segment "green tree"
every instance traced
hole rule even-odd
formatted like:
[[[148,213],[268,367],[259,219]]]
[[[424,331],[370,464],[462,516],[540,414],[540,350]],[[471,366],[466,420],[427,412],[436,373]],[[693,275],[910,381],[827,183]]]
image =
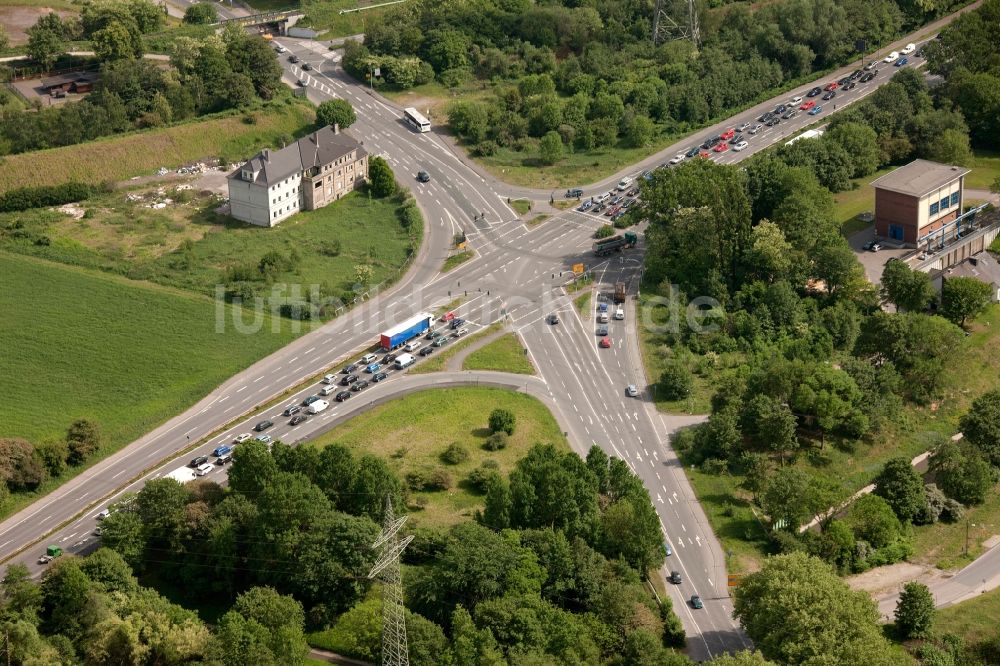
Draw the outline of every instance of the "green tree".
[[[229,486],[233,491],[243,493],[251,497],[255,497],[272,483],[279,471],[276,462],[265,444],[257,441],[249,441],[236,448],[228,475]]]
[[[26,30],[28,37],[27,52],[30,57],[47,69],[52,67],[57,57],[65,51],[65,27],[58,14],[51,12],[39,17],[35,24]]]
[[[745,418],[748,426],[744,429],[754,440],[757,445],[764,449],[777,452],[783,465],[785,453],[798,447],[796,433],[797,421],[788,405],[780,400],[764,394],[756,394],[747,402]]]
[[[218,19],[217,10],[213,4],[206,2],[198,2],[189,6],[185,11],[183,21],[185,23],[197,25],[205,25],[215,23]]]
[[[774,662],[767,660],[760,652],[754,651],[742,651],[732,654],[726,654],[716,657],[711,660],[711,666],[777,666]]]
[[[251,36],[240,29],[222,33],[225,44],[225,55],[230,67],[233,72],[246,75],[252,80],[257,95],[263,99],[272,99],[283,87],[281,81],[282,71],[272,47],[261,36]]]
[[[329,126],[338,125],[340,130],[347,129],[356,122],[356,115],[352,105],[345,99],[338,98],[322,102],[317,108],[316,115],[318,124],[322,126]]]
[[[103,28],[93,33],[90,38],[97,58],[102,61],[127,60],[142,57],[142,42],[138,32],[138,27],[134,22],[122,22],[114,21],[109,23]]]
[[[965,440],[969,442],[995,467],[1000,467],[1000,390],[992,390],[974,400],[968,412],[961,418],[960,425]]]
[[[913,270],[905,261],[890,261],[885,264],[881,280],[880,293],[883,299],[894,304],[898,310],[901,308],[908,311],[924,311],[935,296],[935,290],[929,279],[929,275],[921,271]]]
[[[923,480],[907,459],[900,457],[889,459],[874,480],[874,493],[886,500],[898,518],[904,522],[914,523],[927,511]]]
[[[857,122],[848,121],[835,124],[825,135],[823,140],[836,142],[844,148],[850,157],[852,165],[851,177],[856,178],[867,176],[875,172],[879,166],[879,149],[877,133],[870,126]]]
[[[945,278],[942,290],[942,300],[941,309],[944,316],[957,325],[964,327],[967,319],[978,315],[986,309],[990,302],[992,286],[975,278],[957,276]]]
[[[535,444],[517,464],[510,476],[511,509],[510,516],[511,526],[518,528],[534,528],[549,527],[564,530],[569,538],[580,536],[586,537],[594,534],[599,513],[596,491],[596,479],[580,457],[571,453],[560,453],[551,445]]]
[[[108,592],[117,592],[127,595],[135,594],[140,588],[130,566],[117,551],[109,548],[101,548],[84,558],[80,568],[94,584]]]
[[[827,564],[802,552],[768,558],[758,572],[746,575],[734,592],[734,616],[739,620],[749,636],[766,657],[779,663],[792,665],[821,663],[838,664],[877,663],[891,665],[906,663],[890,646],[883,636],[877,623],[879,616],[877,608],[867,592],[851,590]]]
[[[489,114],[486,106],[482,103],[470,101],[456,101],[448,108],[448,121],[453,130],[466,141],[473,144],[478,143],[486,139],[489,131]]]
[[[908,582],[900,594],[895,611],[896,627],[906,639],[925,638],[929,636],[935,615],[935,601],[928,587],[922,583],[916,582]]]
[[[371,156],[369,159],[368,172],[368,181],[372,194],[377,197],[381,198],[390,196],[396,192],[397,187],[394,175],[388,163],[384,158],[377,156]]]
[[[539,158],[542,164],[547,165],[552,165],[559,161],[562,157],[563,151],[563,146],[562,139],[558,132],[554,131],[549,131],[539,140]]]
[[[490,413],[488,421],[488,426],[491,432],[497,432],[501,431],[505,432],[508,436],[513,435],[516,423],[516,418],[513,412],[507,409],[497,408]]]
[[[863,280],[863,271],[856,257],[853,252],[841,238],[835,241],[827,242],[816,247],[813,255],[815,276],[825,282],[828,291],[835,295]]]
[[[640,148],[646,146],[653,139],[656,129],[655,125],[649,117],[637,114],[629,118],[625,124],[624,133],[624,137],[626,141],[630,146]]]
[[[762,220],[751,232],[751,247],[748,262],[758,277],[769,282],[775,281],[786,277],[792,266],[794,252],[791,244],[786,241],[784,234],[776,224],[767,220]]]
[[[101,538],[102,545],[113,550],[118,553],[132,566],[138,570],[142,567],[142,560],[146,541],[142,519],[137,513],[129,511],[119,511],[113,513],[102,521],[101,527],[102,531]]]
[[[934,138],[928,147],[927,154],[928,159],[947,164],[958,165],[966,165],[971,163],[973,157],[970,145],[968,134],[955,129],[946,129]]]
[[[967,456],[960,446],[947,440],[937,447],[929,462],[929,470],[934,477],[938,486],[949,497],[965,505],[981,504],[986,498],[988,492],[993,483],[990,465],[973,451]]]
[[[39,612],[41,611],[43,598],[41,589],[31,578],[26,565],[19,563],[12,563],[7,566],[0,588],[3,594],[5,615],[12,615],[25,620],[33,625],[37,625]]]
[[[103,604],[96,600],[91,593],[91,583],[80,567],[81,563],[78,559],[64,557],[54,562],[47,571],[41,585],[43,600],[42,612],[43,628],[50,633],[61,633],[72,639],[79,639],[87,629],[103,611]]]
[[[875,548],[880,548],[891,545],[903,536],[903,527],[899,520],[886,500],[876,495],[866,495],[852,502],[845,523],[852,528],[856,538],[865,541]]]
[[[230,612],[238,613],[248,621],[257,623],[266,629],[269,635],[267,642],[270,651],[278,662],[284,664],[302,664],[308,649],[304,633],[304,614],[301,604],[290,596],[280,594],[270,587],[254,587],[238,596]]]
[[[778,470],[769,480],[761,498],[761,507],[770,518],[772,525],[788,531],[795,532],[801,524],[825,510],[831,505],[834,498],[830,489],[821,485],[797,467],[785,467]]]
[[[46,477],[46,470],[30,442],[19,438],[0,438],[0,482],[5,482],[9,489],[13,491],[30,490],[36,488]]]
[[[220,96],[227,106],[233,108],[240,108],[248,106],[253,103],[256,98],[255,94],[253,81],[247,75],[240,73],[232,72],[225,76],[223,84],[223,89]]]
[[[67,432],[66,440],[69,448],[68,463],[75,466],[81,464],[101,446],[102,440],[101,434],[96,423],[85,419],[80,419],[73,422]]]
[[[665,363],[664,368],[656,385],[656,390],[663,399],[673,401],[686,399],[691,394],[693,387],[693,377],[691,372],[683,361],[677,360],[670,360]]]

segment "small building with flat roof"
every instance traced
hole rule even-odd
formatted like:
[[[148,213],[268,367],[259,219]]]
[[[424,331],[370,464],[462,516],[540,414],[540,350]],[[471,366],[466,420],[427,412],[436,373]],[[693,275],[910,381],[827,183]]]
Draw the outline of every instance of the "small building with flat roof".
[[[871,183],[875,190],[875,218],[876,236],[904,246],[917,247],[925,238],[946,226],[960,215],[964,204],[963,188],[965,175],[971,170],[962,167],[942,164],[926,160],[918,159],[879,178]]]

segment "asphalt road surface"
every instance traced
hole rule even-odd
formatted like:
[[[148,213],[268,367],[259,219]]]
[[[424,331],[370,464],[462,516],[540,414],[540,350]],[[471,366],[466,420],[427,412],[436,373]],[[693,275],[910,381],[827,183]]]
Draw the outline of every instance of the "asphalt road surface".
[[[697,660],[750,645],[733,619],[726,586],[725,557],[668,443],[671,432],[701,417],[659,414],[650,401],[638,349],[637,325],[645,315],[634,308],[643,247],[597,259],[590,250],[593,231],[607,218],[571,210],[558,213],[537,227],[527,228],[506,204],[507,197],[525,196],[547,202],[550,193],[510,187],[479,171],[441,135],[414,133],[402,120],[399,110],[345,75],[338,65],[340,55],[319,44],[278,40],[314,68],[308,72],[282,59],[290,85],[301,79],[312,102],[338,97],[350,100],[359,118],[351,130],[370,153],[386,156],[400,181],[410,187],[425,216],[425,243],[403,281],[383,294],[370,294],[364,303],[241,372],[184,412],[0,524],[0,558],[27,562],[37,574],[42,568],[35,562],[47,543],[61,544],[67,552],[85,552],[95,546],[96,516],[124,492],[136,490],[145,479],[162,476],[246,432],[265,417],[276,423],[266,434],[293,443],[307,440],[362,409],[410,390],[459,383],[484,383],[524,390],[547,402],[577,451],[584,454],[594,443],[626,461],[647,486],[672,551],[663,571],[681,571],[683,583],[667,586],[689,637],[689,654]],[[293,428],[280,414],[285,407],[317,392],[322,373],[335,371],[376,344],[378,333],[416,312],[431,311],[462,297],[456,311],[473,329],[503,320],[521,336],[540,375],[534,378],[490,373],[440,373],[419,376],[397,373]],[[609,323],[611,348],[598,348],[593,309],[579,314],[565,288],[573,264],[583,261],[595,276],[595,293],[610,293],[616,281],[629,285],[624,319]],[[647,159],[626,173],[635,174],[725,128],[755,116],[796,94],[790,92]],[[710,157],[731,163],[785,137],[814,118],[801,115],[776,132],[755,137],[749,150]],[[439,272],[454,233],[463,230],[477,256],[444,275]],[[846,93],[838,107],[862,96],[890,78],[883,72],[869,86]],[[618,174],[585,189],[587,195],[603,192],[624,174]],[[706,608],[695,611],[687,602],[694,593],[702,596]],[[637,384],[641,395],[632,399],[624,394],[627,384]],[[429,183],[419,184],[414,177],[422,169],[432,175]],[[816,83],[823,84],[853,71],[847,68]],[[546,315],[560,313],[560,324],[546,324]],[[217,465],[207,478],[220,478],[225,470]]]

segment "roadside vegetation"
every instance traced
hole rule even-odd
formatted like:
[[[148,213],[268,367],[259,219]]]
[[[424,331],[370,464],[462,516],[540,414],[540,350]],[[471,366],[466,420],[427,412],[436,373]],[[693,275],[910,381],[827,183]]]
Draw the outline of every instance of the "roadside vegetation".
[[[622,666],[643,662],[687,666],[693,663],[675,650],[684,644],[683,629],[668,600],[656,600],[642,582],[647,574],[665,559],[656,514],[641,483],[622,461],[609,459],[596,446],[584,460],[569,449],[550,413],[531,397],[498,389],[427,390],[380,407],[324,435],[318,443],[294,447],[249,442],[236,449],[225,489],[206,478],[183,486],[171,479],[153,479],[135,496],[124,497],[102,523],[102,548],[86,558],[64,556],[51,563],[41,586],[30,579],[24,566],[10,567],[4,580],[5,610],[20,629],[7,638],[6,649],[59,663],[84,659],[98,664],[110,653],[144,654],[162,664],[184,664],[293,666],[306,663],[307,640],[349,656],[379,663],[381,645],[379,586],[366,576],[380,553],[370,545],[377,539],[387,497],[399,514],[411,513],[403,533],[414,537],[403,555],[409,658],[414,665],[501,663],[514,659]],[[168,587],[173,604],[142,584]],[[165,582],[196,578],[205,583],[196,587]],[[469,504],[455,507],[455,498],[464,496]],[[120,631],[125,621],[134,631]]]
[[[464,370],[488,370],[530,375],[535,374],[536,370],[527,355],[526,351],[517,335],[513,333],[507,333],[469,354],[466,358],[462,366]]]
[[[458,340],[453,340],[443,347],[437,349],[430,356],[411,368],[407,373],[416,374],[445,371],[448,360],[457,355],[464,350],[480,342],[483,338],[493,334],[501,329],[502,324],[498,322]],[[445,327],[441,333],[450,335],[451,331]],[[432,344],[428,341],[423,344]]]
[[[910,557],[952,567],[964,562],[964,514],[970,508],[982,521],[994,520],[996,466],[984,439],[949,440],[973,414],[992,414],[989,407],[974,401],[996,389],[1000,366],[995,358],[998,307],[989,305],[990,287],[976,280],[948,277],[942,295],[935,294],[928,277],[897,262],[886,265],[879,290],[869,284],[842,234],[865,203],[851,191],[835,209],[832,195],[915,158],[974,166],[973,145],[987,152],[996,144],[998,115],[983,114],[977,95],[993,84],[978,58],[962,55],[982,29],[996,31],[992,17],[1000,6],[995,0],[944,29],[942,39],[925,47],[930,68],[945,75],[945,84],[931,91],[917,71],[901,70],[867,99],[832,118],[825,136],[765,151],[742,163],[739,170],[697,162],[654,173],[651,183],[643,184],[641,216],[649,219],[644,294],[660,329],[643,331],[644,362],[659,406],[675,411],[709,411],[708,422],[677,434],[672,441],[730,559],[730,570],[756,570],[770,553],[804,551],[824,559],[842,573],[857,572]],[[883,480],[875,494],[829,516],[825,512],[877,477]],[[904,472],[912,503],[903,507],[890,488]],[[686,304],[695,296],[709,296],[718,304],[687,316]],[[909,459],[928,450],[934,453],[926,470],[911,471]],[[819,517],[819,528],[800,534],[797,527]],[[979,176],[990,175],[989,163],[978,162]],[[674,309],[653,304],[664,299],[678,303]]]
[[[366,25],[364,44],[348,46],[342,64],[359,80],[377,66],[385,77],[377,83],[395,91],[438,84],[440,93],[424,87],[423,106],[436,108],[455,91],[461,97],[447,106],[448,125],[474,157],[505,181],[538,187],[576,185],[604,177],[686,134],[811,77],[857,59],[856,43],[884,44],[957,6],[944,3],[928,8],[891,0],[812,3],[806,0],[785,0],[753,6],[734,4],[712,11],[702,22],[700,48],[678,39],[651,49],[652,5],[603,0],[593,4],[562,2],[539,6],[500,3],[406,3],[390,8]],[[831,33],[830,24],[843,27]]]
[[[446,259],[442,266],[441,272],[445,273],[457,267],[472,258],[475,254],[470,250],[462,250],[451,255]]]

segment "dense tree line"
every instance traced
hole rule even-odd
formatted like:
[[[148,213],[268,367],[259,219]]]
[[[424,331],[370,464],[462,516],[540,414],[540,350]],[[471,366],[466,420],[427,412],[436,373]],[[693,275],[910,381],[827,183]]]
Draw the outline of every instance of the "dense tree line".
[[[653,5],[612,0],[534,4],[522,0],[481,2],[411,2],[390,10],[367,28],[364,45],[351,45],[345,50],[344,67],[361,79],[379,68],[387,83],[406,88],[436,79],[452,87],[474,78],[492,84],[494,96],[485,102],[457,102],[448,113],[451,126],[478,154],[489,154],[504,146],[523,151],[538,144],[543,163],[554,163],[565,149],[582,150],[618,145],[642,147],[662,133],[683,132],[748,103],[787,82],[853,60],[858,41],[865,41],[868,51],[947,9],[947,4],[849,0],[787,0],[753,8],[734,4],[723,11],[703,13],[701,47],[680,40],[650,47]]]
[[[467,482],[485,494],[485,508],[477,520],[441,530],[418,527],[405,557],[411,660],[426,664],[493,664],[515,659],[580,664],[655,664],[683,666],[691,662],[671,649],[684,645],[684,632],[668,601],[656,603],[644,587],[646,572],[661,565],[664,555],[658,520],[646,490],[621,460],[610,459],[595,446],[585,461],[572,453],[559,453],[551,446],[535,445],[506,478],[490,464],[474,471]],[[407,487],[381,459],[332,444],[321,449],[249,442],[237,448],[226,489],[203,479],[184,486],[170,479],[151,480],[137,495],[124,498],[102,525],[104,546],[117,552],[134,570],[163,579],[202,581],[185,594],[235,603],[263,587],[293,598],[303,609],[291,614],[294,624],[314,629],[334,624],[356,636],[356,656],[378,660],[380,603],[371,600],[368,574],[377,553],[372,550],[387,495],[401,508],[406,506]],[[233,631],[247,631],[241,618],[232,617]]]
[[[0,112],[0,153],[15,153],[73,144],[116,133],[164,125],[209,113],[244,107],[258,100],[269,100],[279,94],[281,71],[274,52],[264,40],[234,27],[204,39],[178,37],[173,43],[170,69],[141,58],[141,52],[120,57],[101,57],[100,80],[86,99],[76,103],[25,111]],[[90,6],[104,7],[104,3],[90,3],[83,16],[83,25],[99,31],[115,29],[112,17],[125,10],[116,3],[117,12],[88,14]]]

